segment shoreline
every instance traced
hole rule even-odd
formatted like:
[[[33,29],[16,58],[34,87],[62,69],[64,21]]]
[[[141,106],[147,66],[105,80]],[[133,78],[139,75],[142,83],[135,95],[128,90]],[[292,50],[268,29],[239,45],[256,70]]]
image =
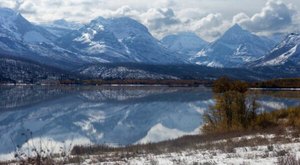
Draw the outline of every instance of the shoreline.
[[[249,88],[249,90],[258,91],[300,91],[300,88],[296,87],[297,88],[273,88],[269,87],[271,88]]]
[[[0,84],[0,86],[43,86],[63,86],[61,87],[68,86],[91,86],[98,87],[96,86],[103,87],[196,87],[194,88],[201,87],[206,87],[210,88],[213,86],[202,83],[204,84],[176,84],[178,83],[172,84],[159,84],[161,83],[156,84],[148,83],[150,84],[146,84],[126,83],[116,83],[108,84],[110,83],[100,84],[57,84],[28,84],[24,83],[20,84],[8,83],[6,84]],[[249,90],[254,91],[300,91],[300,87],[290,88],[291,87],[283,88],[276,88],[271,87],[269,88],[257,88],[249,87]]]

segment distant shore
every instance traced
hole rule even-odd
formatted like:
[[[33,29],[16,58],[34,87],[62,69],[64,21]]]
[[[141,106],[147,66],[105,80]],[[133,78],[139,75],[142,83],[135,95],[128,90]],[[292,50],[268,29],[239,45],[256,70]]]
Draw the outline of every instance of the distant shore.
[[[166,79],[158,80],[130,79],[123,79],[125,80],[119,79],[115,79],[117,80],[63,80],[49,83],[45,82],[41,83],[0,83],[0,85],[12,86],[16,86],[37,85],[45,86],[66,85],[84,85],[105,86],[160,86],[179,87],[188,87],[207,86],[211,86],[212,82],[213,81],[201,80],[171,80],[173,79],[168,80]]]

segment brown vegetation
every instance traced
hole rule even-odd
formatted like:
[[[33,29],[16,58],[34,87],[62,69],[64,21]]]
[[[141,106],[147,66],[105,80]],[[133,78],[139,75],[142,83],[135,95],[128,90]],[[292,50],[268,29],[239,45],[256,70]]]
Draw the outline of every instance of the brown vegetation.
[[[235,81],[230,79],[226,77],[222,77],[213,82],[213,92],[216,93],[224,93],[230,91],[237,91],[235,92],[243,93],[247,92],[248,88],[248,84],[245,82],[244,82],[237,80]]]
[[[247,101],[246,91],[247,93],[248,88],[247,84],[243,82],[239,81],[233,81],[226,78],[221,78],[214,82],[213,89],[215,96],[216,104],[209,111],[209,112],[204,115],[204,119],[206,123],[203,127],[202,131],[205,133],[220,132],[236,131],[248,129],[252,124],[256,117],[256,111],[257,107],[258,107],[254,98]],[[249,104],[246,103],[249,102]]]
[[[274,127],[274,126],[291,127],[295,128],[300,129],[300,107],[293,107],[295,108],[291,108],[280,110],[275,111],[267,113],[263,113],[257,116],[255,126],[257,126],[261,128]]]
[[[158,155],[168,153],[178,153],[183,151],[204,150],[220,150],[224,152],[230,153],[235,152],[235,148],[246,147],[255,147],[261,145],[265,145],[270,146],[270,150],[274,144],[281,144],[290,143],[294,137],[299,138],[299,130],[288,131],[284,128],[278,127],[273,128],[261,130],[251,131],[239,131],[223,133],[216,133],[199,135],[185,136],[177,139],[156,143],[143,144],[133,145],[121,147],[111,147],[102,145],[94,146],[77,146],[73,148],[72,153],[73,156],[96,155],[98,162],[111,162],[118,161],[127,160],[132,157],[137,157],[149,154]],[[278,153],[278,156],[285,156],[289,154],[287,152]],[[269,135],[271,134],[276,135],[272,138],[265,136],[255,136],[258,135]],[[253,138],[243,138],[248,136],[253,135]],[[298,142],[294,140],[293,142]],[[238,138],[239,140],[235,139]]]
[[[288,79],[277,79],[261,82],[256,82],[251,84],[251,87],[262,88],[300,88],[300,78],[290,78]]]
[[[300,107],[292,108],[281,110],[276,111],[268,113],[258,113],[256,109],[260,106],[256,102],[256,98],[251,96],[249,100],[246,93],[247,87],[243,82],[237,81],[233,81],[226,78],[221,78],[214,83],[214,88],[216,102],[215,106],[210,109],[208,113],[204,115],[204,119],[206,123],[203,127],[203,133],[209,133],[237,131],[250,130],[262,129],[281,126],[285,127],[289,127],[300,128]]]

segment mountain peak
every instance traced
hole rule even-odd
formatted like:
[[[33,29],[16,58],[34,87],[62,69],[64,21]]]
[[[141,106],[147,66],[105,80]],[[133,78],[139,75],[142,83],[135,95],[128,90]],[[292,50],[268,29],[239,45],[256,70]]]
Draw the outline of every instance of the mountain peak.
[[[59,20],[55,20],[54,19],[53,24],[58,25],[64,25],[68,23],[69,22],[64,19],[57,19]]]
[[[300,34],[298,33],[291,33],[286,37],[290,39],[300,38]]]
[[[91,21],[91,22],[104,23],[117,22],[132,23],[136,24],[140,24],[139,22],[129,17],[121,16],[123,17],[115,17],[105,18],[101,16],[98,17]]]
[[[243,30],[243,28],[238,24],[236,23],[230,28],[234,29]]]
[[[96,18],[91,21],[91,23],[101,23],[106,21],[106,19],[104,17],[100,16]]]
[[[225,67],[238,67],[242,66],[246,63],[256,60],[260,58],[270,51],[274,47],[274,43],[266,39],[260,37],[244,29],[239,25],[235,24],[224,33],[222,37],[215,41],[206,48],[202,50],[197,54],[196,59],[198,64],[207,65],[211,65],[211,63],[216,64],[221,64]]]
[[[228,29],[225,33],[226,35],[226,33],[229,34],[227,33],[234,34],[238,34],[239,35],[241,33],[246,33],[244,32],[249,33],[251,33],[241,27],[239,24],[234,24],[233,26]]]
[[[238,44],[242,42],[248,42],[252,39],[257,40],[259,37],[244,29],[239,25],[237,24],[235,24],[224,33],[222,37],[217,40],[227,43],[238,43]]]
[[[136,20],[133,19],[129,17],[116,17],[108,18],[98,17],[90,22],[93,24],[102,24],[104,26],[119,28],[128,29],[138,29],[144,32],[147,32],[148,34],[148,29],[142,24]]]
[[[299,45],[300,43],[300,34],[298,33],[290,33],[279,45],[279,47],[288,46],[292,47],[296,45]]]
[[[47,28],[47,26],[50,27],[55,27],[65,29],[75,30],[80,28],[81,26],[82,28],[82,24],[76,22],[68,21],[64,19],[57,19],[59,20],[54,20],[54,21],[50,23],[45,25]]]
[[[298,33],[291,33],[290,36],[299,36],[300,34]]]
[[[201,38],[196,34],[192,32],[180,32],[178,33],[166,36],[161,40],[161,43],[167,48],[173,51],[173,52],[177,52],[180,54],[185,55],[185,57],[189,58],[193,56],[208,44],[208,43]]]
[[[198,35],[193,32],[189,31],[185,31],[183,32],[179,32],[175,35],[179,36],[183,36],[196,37],[200,38]]]

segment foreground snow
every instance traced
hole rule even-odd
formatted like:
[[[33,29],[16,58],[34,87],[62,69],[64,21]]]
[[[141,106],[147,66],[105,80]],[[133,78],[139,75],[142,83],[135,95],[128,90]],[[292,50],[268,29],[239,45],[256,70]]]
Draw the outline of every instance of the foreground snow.
[[[226,152],[221,150],[216,149],[212,150],[190,150],[179,152],[162,154],[158,155],[152,154],[148,154],[136,156],[129,158],[124,158],[120,160],[116,161],[117,159],[108,160],[100,163],[99,160],[105,159],[105,157],[95,156],[89,156],[85,158],[84,164],[104,164],[108,165],[113,164],[128,164],[133,165],[152,164],[159,165],[190,164],[230,164],[234,165],[243,164],[257,164],[271,165],[278,164],[279,159],[286,157],[291,156],[299,160],[300,158],[300,143],[297,141],[300,139],[293,139],[291,143],[281,144],[277,144],[263,145],[251,147],[238,147]],[[242,139],[250,139],[254,137],[248,137],[231,139],[234,141],[238,141]],[[274,135],[263,136],[269,139],[274,138]],[[221,143],[227,141],[221,140],[214,143]]]

